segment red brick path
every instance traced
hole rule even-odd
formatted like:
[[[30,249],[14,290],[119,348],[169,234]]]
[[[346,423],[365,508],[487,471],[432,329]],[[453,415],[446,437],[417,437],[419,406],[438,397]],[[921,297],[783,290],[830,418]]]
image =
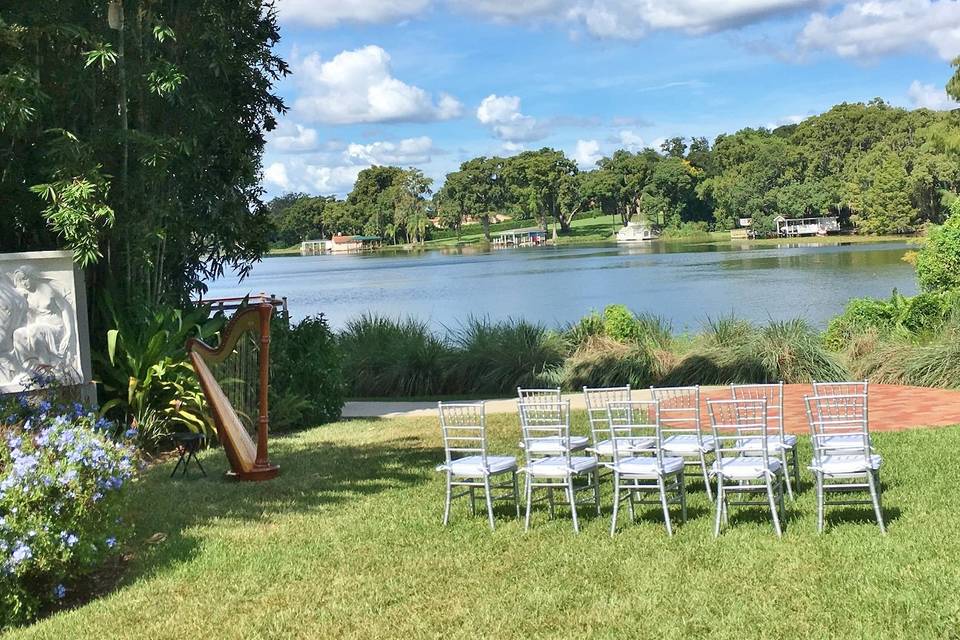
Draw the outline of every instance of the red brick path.
[[[927,426],[944,426],[960,424],[960,391],[879,384],[869,384],[869,415],[871,431],[895,431]],[[808,433],[803,396],[812,394],[812,386],[803,384],[785,385],[784,402],[785,428],[788,432],[800,434]],[[705,403],[706,399],[729,399],[729,392],[717,389],[702,393],[704,425],[710,425]]]

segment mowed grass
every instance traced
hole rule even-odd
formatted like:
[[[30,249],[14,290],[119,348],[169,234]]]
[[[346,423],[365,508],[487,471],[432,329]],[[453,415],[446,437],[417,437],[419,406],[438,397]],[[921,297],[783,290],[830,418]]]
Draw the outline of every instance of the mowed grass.
[[[211,477],[169,480],[170,467],[154,469],[134,490],[136,537],[124,582],[108,596],[9,634],[11,638],[534,638],[586,637],[617,638],[919,638],[956,637],[960,624],[960,492],[956,489],[960,427],[877,434],[876,445],[887,461],[883,474],[889,535],[881,537],[867,506],[829,512],[827,534],[817,535],[810,476],[790,513],[784,540],[775,539],[765,510],[733,510],[730,527],[716,540],[712,534],[712,511],[699,484],[690,481],[690,521],[668,539],[657,509],[642,511],[633,525],[623,515],[617,536],[609,538],[609,486],[602,518],[584,516],[582,534],[574,535],[566,509],[550,521],[544,506],[536,510],[531,531],[525,534],[510,505],[498,508],[497,532],[490,532],[483,514],[471,518],[465,500],[455,504],[451,527],[440,526],[444,484],[434,467],[443,457],[434,418],[342,422],[272,441],[272,458],[282,466],[282,475],[272,483],[242,484],[225,481],[223,452],[209,451],[202,457]],[[489,416],[493,450],[517,452],[518,426],[514,415]],[[169,536],[161,545],[145,544],[158,531]],[[578,414],[577,430],[586,432],[584,415]]]

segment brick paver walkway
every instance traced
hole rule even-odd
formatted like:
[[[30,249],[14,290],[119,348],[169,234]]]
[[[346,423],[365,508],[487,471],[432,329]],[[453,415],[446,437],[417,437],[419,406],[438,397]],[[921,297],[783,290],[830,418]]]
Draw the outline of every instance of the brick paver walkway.
[[[944,426],[960,424],[960,391],[879,384],[869,384],[869,418],[871,431],[893,431],[928,426]],[[808,432],[805,409],[804,396],[813,394],[811,386],[806,384],[785,385],[784,398],[785,429],[792,433],[802,434]],[[714,388],[702,393],[703,400],[729,398],[729,392],[721,388]],[[710,423],[704,405],[703,416],[705,426]]]
[[[927,426],[943,426],[960,424],[960,391],[875,384],[870,384],[870,430],[875,431],[891,431]],[[436,416],[436,402],[411,401],[365,402],[347,402],[344,411],[344,417],[385,417]],[[785,385],[785,428],[792,433],[804,434],[808,431],[803,396],[812,393],[812,386],[805,384]],[[517,403],[513,398],[487,401],[486,413],[515,413]],[[704,387],[701,399],[729,399],[729,390],[725,387]],[[564,398],[570,398],[573,409],[583,409],[583,394],[564,394]],[[648,399],[650,394],[645,390],[638,390],[633,393],[635,399]],[[709,428],[709,419],[704,405],[702,417],[704,428]]]

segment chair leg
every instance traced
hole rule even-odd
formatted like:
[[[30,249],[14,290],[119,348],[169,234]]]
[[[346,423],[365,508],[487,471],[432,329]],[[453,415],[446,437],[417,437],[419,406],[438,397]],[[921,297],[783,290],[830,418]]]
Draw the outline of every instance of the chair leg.
[[[491,530],[495,530],[495,525],[491,492],[489,476],[485,476],[485,494],[488,516],[489,523]]]
[[[709,500],[713,499],[709,476],[709,475],[706,463],[705,453],[701,451],[700,454],[700,462],[702,474],[708,499]]]
[[[723,507],[724,497],[723,479],[722,475],[718,474],[717,477],[716,509],[714,533],[715,537],[719,537]]]
[[[665,484],[663,476],[658,476],[658,485],[663,512],[668,536],[672,537],[673,533],[668,504]]]
[[[469,489],[469,496],[470,500],[471,512],[472,517],[476,517],[476,504],[475,489],[472,485]],[[472,481],[473,479],[469,479]]]
[[[680,499],[681,507],[682,522],[686,525],[687,519],[687,509],[684,474],[682,466],[677,478],[679,495]]]
[[[443,525],[448,526],[452,497],[452,477],[450,473],[447,473],[445,505],[443,519]]]
[[[628,508],[628,513],[630,520],[631,524],[635,523],[636,519],[635,512],[635,504],[636,492],[631,489],[628,484],[627,490]]]
[[[601,513],[600,490],[600,477],[599,468],[594,471],[593,477],[594,489],[594,498],[596,509],[596,513],[598,517],[602,515]]]
[[[573,478],[568,476],[566,490],[568,496],[571,509],[574,529],[575,533],[579,533],[579,527],[575,493],[573,485]]]
[[[824,529],[824,512],[825,508],[824,489],[824,481],[823,474],[815,471],[815,473],[817,507],[817,525],[818,533],[822,533]]]
[[[554,489],[551,487],[547,489],[548,493],[549,511],[550,518],[553,519],[555,516],[555,510]]]
[[[791,470],[788,464],[787,452],[785,448],[781,447],[780,450],[780,456],[787,492],[791,501],[795,501],[791,479]]]
[[[868,470],[867,477],[874,509],[877,521],[882,534],[886,533],[880,501],[880,493],[879,484],[872,470]]]
[[[512,486],[515,505],[516,514],[516,518],[519,519],[520,517],[520,504],[518,484],[518,477],[515,471],[512,474]]]
[[[531,515],[532,489],[532,478],[528,475],[525,480],[526,507],[525,520],[525,531],[529,530]]]
[[[777,505],[771,480],[768,475],[766,479],[767,492],[769,505],[770,507],[774,530],[778,538],[782,537]]]
[[[610,533],[611,537],[615,534],[620,501],[620,481],[618,472],[614,472],[614,487],[613,510]]]
[[[792,449],[792,457],[794,477],[794,487],[798,494],[801,490],[801,483],[799,461],[798,455],[798,451],[796,445]]]

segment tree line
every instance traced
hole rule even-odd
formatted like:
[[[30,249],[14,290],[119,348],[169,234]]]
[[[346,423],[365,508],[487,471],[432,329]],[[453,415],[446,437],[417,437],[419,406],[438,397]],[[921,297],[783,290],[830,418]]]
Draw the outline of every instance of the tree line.
[[[343,201],[331,196],[312,197],[301,193],[284,195],[270,202],[277,243],[288,245],[307,238],[341,233],[377,235],[395,243],[423,241],[434,227],[458,231],[467,222],[480,222],[488,239],[490,223],[498,214],[528,221],[546,230],[551,223],[566,232],[575,217],[591,210],[618,217],[625,224],[633,218],[673,231],[689,224],[703,229],[726,230],[736,226],[738,218],[751,217],[756,233],[772,233],[776,216],[795,218],[827,215],[838,216],[843,224],[865,234],[895,234],[915,232],[928,223],[943,222],[960,183],[960,168],[951,154],[951,140],[960,129],[959,113],[901,109],[878,99],[866,103],[845,103],[798,123],[773,129],[747,128],[732,134],[720,134],[712,143],[705,137],[674,137],[663,142],[659,149],[617,150],[584,172],[560,150],[548,148],[526,151],[511,157],[476,157],[465,162],[434,191],[432,181],[419,170],[377,165],[361,171],[353,189]]]

